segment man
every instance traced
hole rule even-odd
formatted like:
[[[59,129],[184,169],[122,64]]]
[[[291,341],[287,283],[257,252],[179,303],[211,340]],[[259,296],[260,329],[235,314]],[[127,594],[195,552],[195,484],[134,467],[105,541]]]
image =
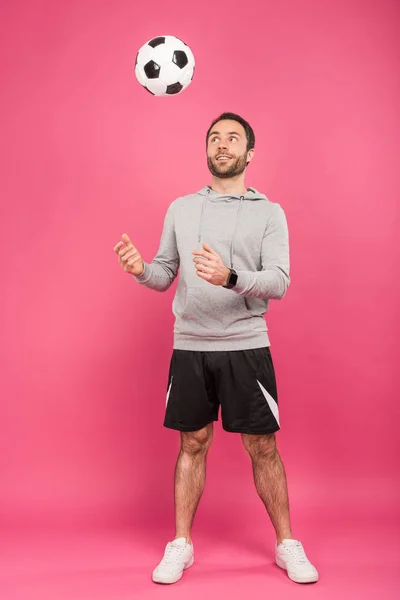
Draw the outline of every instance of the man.
[[[265,317],[270,299],[282,299],[289,285],[289,249],[287,225],[283,209],[253,188],[245,188],[245,171],[254,156],[255,133],[244,119],[234,113],[224,113],[211,124],[206,136],[207,161],[212,177],[211,185],[194,194],[177,199],[168,207],[158,253],[151,263],[146,263],[127,235],[114,248],[125,271],[133,275],[138,283],[158,291],[166,291],[181,270],[173,306],[175,318],[174,345],[168,381],[165,426],[180,431],[181,447],[175,470],[175,538],[166,545],[164,557],[152,574],[153,582],[174,584],[195,561],[190,529],[205,485],[206,458],[213,436],[213,421],[217,421],[220,404],[223,427],[226,431],[239,433],[252,461],[255,486],[268,512],[277,536],[275,549],[277,566],[286,569],[293,582],[306,583],[318,581],[318,573],[308,560],[301,543],[292,536],[285,470],[276,447],[275,432],[280,429],[276,383]]]

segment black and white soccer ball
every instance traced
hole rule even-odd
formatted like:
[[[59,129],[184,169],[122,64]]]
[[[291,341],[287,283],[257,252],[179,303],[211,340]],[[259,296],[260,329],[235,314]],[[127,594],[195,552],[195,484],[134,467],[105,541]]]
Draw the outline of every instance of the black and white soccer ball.
[[[176,37],[172,36],[161,36],[152,39],[142,46],[138,52],[136,57],[135,68],[135,73],[139,82],[147,91],[156,96],[166,96],[179,94],[190,84],[193,78],[195,66],[195,62],[193,54],[191,50],[183,41]]]

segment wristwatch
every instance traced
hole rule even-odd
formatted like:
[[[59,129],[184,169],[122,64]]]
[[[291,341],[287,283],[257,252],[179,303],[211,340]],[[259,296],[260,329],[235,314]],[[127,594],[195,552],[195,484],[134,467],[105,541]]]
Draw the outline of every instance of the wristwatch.
[[[230,270],[230,274],[228,277],[227,284],[222,287],[229,289],[233,288],[236,284],[238,279],[238,275],[236,271],[235,270],[231,268]]]

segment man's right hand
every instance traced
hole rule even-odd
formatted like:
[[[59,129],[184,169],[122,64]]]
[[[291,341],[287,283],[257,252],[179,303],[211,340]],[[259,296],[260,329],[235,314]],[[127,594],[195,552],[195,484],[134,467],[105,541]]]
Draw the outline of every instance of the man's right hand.
[[[127,234],[123,234],[121,237],[122,241],[118,242],[114,248],[114,250],[118,256],[118,261],[126,272],[136,276],[141,275],[144,271],[144,262],[139,252],[135,247]]]

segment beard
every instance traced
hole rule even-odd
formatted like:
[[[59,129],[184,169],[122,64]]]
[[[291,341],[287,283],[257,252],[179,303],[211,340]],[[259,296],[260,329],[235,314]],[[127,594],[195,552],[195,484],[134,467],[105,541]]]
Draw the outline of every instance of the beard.
[[[236,158],[231,159],[231,162],[228,167],[225,163],[220,164],[217,160],[207,156],[207,161],[208,167],[212,175],[221,179],[234,177],[239,175],[244,172],[247,165],[247,153],[243,155]]]

